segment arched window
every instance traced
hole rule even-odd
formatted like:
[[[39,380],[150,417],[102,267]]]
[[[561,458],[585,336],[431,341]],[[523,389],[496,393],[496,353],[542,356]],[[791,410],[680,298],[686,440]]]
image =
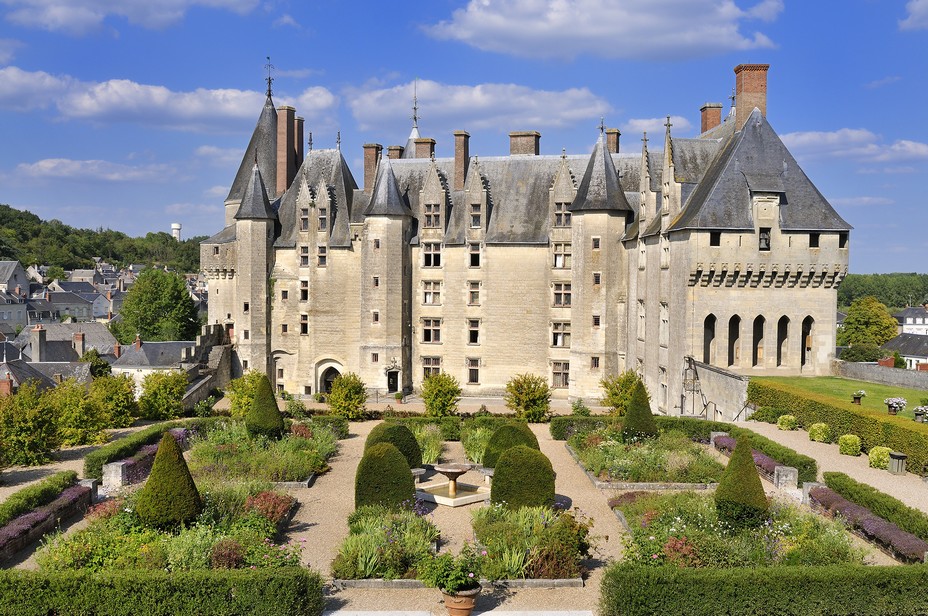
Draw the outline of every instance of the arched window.
[[[737,315],[730,317],[728,328],[728,366],[732,367],[737,366],[740,362],[740,344],[741,322],[741,317]]]
[[[764,356],[764,339],[765,319],[763,316],[759,316],[754,320],[753,327],[752,354],[752,366],[756,367],[763,364]]]
[[[810,365],[812,360],[812,352],[813,348],[812,344],[813,336],[814,319],[810,316],[806,316],[802,323],[801,341],[802,339],[801,350],[801,366],[804,367]]]
[[[705,318],[704,325],[703,363],[710,364],[714,361],[714,345],[716,334],[716,324],[717,320],[714,314],[710,314]]]
[[[777,331],[777,351],[776,364],[778,367],[784,365],[788,360],[788,351],[789,329],[790,320],[787,316],[783,316],[778,320]]]

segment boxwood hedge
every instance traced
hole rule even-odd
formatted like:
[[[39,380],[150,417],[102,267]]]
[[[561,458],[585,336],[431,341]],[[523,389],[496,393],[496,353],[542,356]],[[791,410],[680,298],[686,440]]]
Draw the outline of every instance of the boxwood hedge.
[[[903,530],[913,534],[922,539],[928,541],[928,515],[921,511],[910,507],[895,498],[868,485],[858,482],[844,473],[836,472],[823,472],[824,483],[830,488],[848,500],[869,509],[876,515],[896,525]]]
[[[45,478],[34,484],[25,487],[13,493],[0,504],[0,527],[4,526],[15,518],[34,509],[48,504],[55,500],[65,489],[75,484],[77,480],[77,474],[73,471],[62,471]]]

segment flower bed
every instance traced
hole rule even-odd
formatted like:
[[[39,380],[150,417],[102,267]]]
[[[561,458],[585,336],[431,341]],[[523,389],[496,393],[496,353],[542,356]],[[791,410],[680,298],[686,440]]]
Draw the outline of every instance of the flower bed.
[[[128,485],[140,483],[144,481],[150,473],[158,447],[157,443],[144,445],[132,456],[120,461],[125,463],[124,470],[124,483]],[[173,428],[168,431],[183,449],[186,444],[190,435],[189,429],[181,428]]]
[[[754,462],[760,473],[768,479],[772,481],[776,466],[782,466],[782,464],[762,452],[752,449],[752,455]],[[716,448],[726,453],[726,455],[731,456],[737,444],[737,440],[729,436],[717,436],[714,440]]]
[[[64,489],[57,498],[45,505],[36,508],[29,512],[15,518],[0,529],[0,562],[7,560],[25,547],[38,539],[58,526],[60,522],[86,510],[91,500],[91,488],[84,486],[76,485]]]

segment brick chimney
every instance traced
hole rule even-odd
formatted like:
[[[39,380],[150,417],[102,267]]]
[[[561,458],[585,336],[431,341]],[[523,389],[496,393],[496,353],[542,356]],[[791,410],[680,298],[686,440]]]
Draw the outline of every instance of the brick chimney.
[[[42,324],[38,324],[32,331],[31,336],[31,342],[32,362],[42,362],[46,361],[47,355],[46,343],[47,333]]]
[[[620,149],[620,139],[621,133],[619,129],[613,128],[608,128],[605,130],[606,140],[606,146],[609,153],[619,153]]]
[[[707,102],[700,108],[701,116],[701,132],[704,133],[716,127],[721,124],[721,120],[723,105],[720,103],[713,103]]]
[[[393,145],[387,147],[388,153],[388,159],[394,160],[402,158],[404,150],[404,146]]]
[[[463,190],[464,188],[469,162],[469,133],[462,130],[454,132],[455,145],[454,154],[455,158],[454,167],[454,190]]]
[[[113,354],[116,359],[119,359],[121,355],[121,347],[119,343],[117,342],[118,343],[114,344],[113,350]]]
[[[418,138],[414,140],[415,144],[415,158],[431,158],[434,156],[435,140],[431,138]]]
[[[79,357],[83,356],[86,350],[85,343],[85,334],[81,331],[72,333],[72,346],[75,351]]]
[[[137,333],[137,335],[133,345],[136,350],[140,349],[142,345],[142,341],[140,337],[140,334]]]
[[[295,109],[290,106],[282,106],[277,109],[278,114],[277,157],[277,178],[276,195],[283,194],[292,182],[296,171],[295,159],[296,151],[294,142],[295,120]]]
[[[304,132],[304,117],[296,117],[294,123],[294,135],[295,157],[295,173],[301,167],[304,159],[304,144],[303,140]]]
[[[520,131],[518,132],[510,132],[510,155],[539,155],[540,133],[536,131]]]
[[[739,64],[734,70],[736,77],[736,97],[735,101],[736,111],[736,130],[741,130],[754,108],[758,108],[762,115],[766,116],[767,80],[767,74],[770,64]]]
[[[364,192],[369,193],[372,191],[376,176],[377,167],[381,156],[382,146],[376,143],[368,143],[363,146],[364,154]]]
[[[4,378],[0,378],[0,396],[8,396],[12,395],[13,391],[13,383],[11,374],[7,371]]]

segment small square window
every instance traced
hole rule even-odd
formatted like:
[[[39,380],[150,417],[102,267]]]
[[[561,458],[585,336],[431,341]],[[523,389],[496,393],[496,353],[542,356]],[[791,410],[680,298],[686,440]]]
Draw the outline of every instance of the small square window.
[[[373,242],[374,248],[375,250],[380,249],[381,244],[380,243],[380,239],[374,239]]]
[[[284,386],[283,384],[279,383],[278,383],[276,387],[278,393],[281,394],[285,391]]]
[[[318,231],[323,231],[327,230],[327,209],[319,207],[318,212]]]
[[[283,368],[278,368],[277,371],[277,378],[279,379],[283,379],[284,377],[284,372]]]
[[[593,315],[592,318],[592,324],[594,328],[599,328],[601,323],[601,319],[600,315]]]
[[[471,219],[471,228],[481,228],[481,204],[477,203],[478,204],[471,204],[471,213],[470,211]]]
[[[287,290],[282,290],[281,293],[281,300],[287,300],[289,296],[289,291]]]
[[[303,394],[307,396],[311,395],[312,391],[312,387],[310,386],[304,386],[303,389]]]
[[[380,322],[379,316],[379,312],[375,310],[372,314],[372,322],[376,324]]]
[[[243,339],[245,340],[249,340],[250,338],[250,334],[249,330],[243,330]]]
[[[379,354],[377,353],[372,353],[371,356],[371,362],[374,363],[378,363],[379,361]]]
[[[593,275],[593,284],[596,285],[600,285],[601,283],[601,273],[599,272],[594,272]]]
[[[243,359],[242,364],[243,371],[247,371],[249,367],[249,365],[248,360],[244,360]]]
[[[601,238],[599,237],[593,237],[592,240],[592,249],[595,250],[599,250],[601,245]]]
[[[710,246],[717,247],[721,245],[721,231],[711,231],[710,234],[710,243],[709,241]]]
[[[300,208],[300,231],[309,231],[309,208]]]
[[[300,266],[305,267],[309,266],[309,246],[300,246]]]
[[[284,323],[282,324],[281,325],[281,333],[284,334],[288,333],[288,324]]]
[[[809,233],[809,248],[820,248],[820,233]]]
[[[219,255],[220,251],[220,250],[219,246],[214,246],[213,249],[213,255]]]
[[[592,356],[594,357],[591,357],[591,366],[590,364],[591,369],[599,369],[600,367],[600,357],[596,356]]]

